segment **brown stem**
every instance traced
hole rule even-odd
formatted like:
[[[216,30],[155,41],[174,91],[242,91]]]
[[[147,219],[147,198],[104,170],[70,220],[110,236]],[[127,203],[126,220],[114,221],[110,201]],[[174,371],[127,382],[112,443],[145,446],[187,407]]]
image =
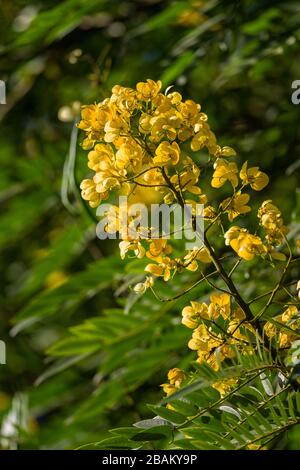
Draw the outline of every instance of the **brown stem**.
[[[213,249],[208,240],[206,235],[204,235],[204,244],[209,253],[210,256],[216,269],[229,289],[232,295],[235,299],[238,304],[244,312],[248,321],[253,320],[253,315],[249,306],[244,300],[239,293],[233,281],[227,274],[222,264],[217,257]]]
[[[235,299],[237,303],[241,308],[244,312],[246,316],[246,320],[253,321],[253,315],[251,310],[248,304],[244,300],[239,293],[234,283],[225,270],[222,264],[216,255],[208,239],[206,234],[204,234],[203,241],[206,248],[217,271],[229,289],[232,295]],[[175,195],[177,200],[180,205],[184,208],[184,200],[180,192],[176,190],[165,170],[162,166],[162,174],[167,184]],[[257,327],[260,325],[257,323]]]

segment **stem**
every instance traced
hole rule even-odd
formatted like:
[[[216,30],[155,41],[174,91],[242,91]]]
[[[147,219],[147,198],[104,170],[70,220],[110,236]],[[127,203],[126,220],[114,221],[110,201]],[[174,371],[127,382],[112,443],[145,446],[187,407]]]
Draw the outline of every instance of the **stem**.
[[[175,188],[166,172],[164,167],[161,168],[162,174],[168,186],[171,190],[172,191],[181,207],[184,208],[185,203],[181,193]]]
[[[262,409],[270,402],[275,398],[286,391],[290,388],[291,388],[291,385],[288,385],[267,399],[262,403],[256,407],[254,409],[251,413],[247,414],[246,417],[239,421],[236,426],[222,436],[224,438],[226,438],[231,435],[233,431],[236,431],[239,427],[240,426],[247,421],[249,416],[254,416],[258,410]]]
[[[248,443],[236,449],[237,450],[241,450],[248,446],[248,445],[269,437],[272,436],[276,435],[278,433],[282,434],[283,431],[286,431],[293,426],[300,423],[300,418],[295,418],[287,423],[287,424],[279,428],[274,429],[271,431],[266,433],[262,436],[260,436],[256,438],[251,441],[247,442]]]
[[[275,287],[272,291],[270,296],[266,304],[262,309],[255,317],[253,320],[255,321],[262,317],[271,304],[276,294],[280,288],[283,282],[292,258],[292,254],[288,241],[286,237],[284,237],[289,251],[289,256],[286,264],[283,270],[279,281]]]
[[[217,271],[229,289],[231,294],[235,299],[238,304],[244,312],[247,320],[249,321],[253,321],[253,315],[251,310],[248,304],[244,300],[239,293],[234,283],[225,270],[222,264],[216,255],[207,237],[206,233],[204,233],[203,241],[206,248]],[[185,203],[183,198],[180,192],[176,190],[166,172],[163,166],[162,168],[162,174],[167,184],[174,194],[179,204],[183,209]],[[260,325],[257,323],[257,328]]]
[[[189,292],[196,287],[202,282],[208,278],[213,276],[218,273],[216,272],[218,271],[214,271],[206,275],[202,274],[202,277],[192,285],[188,288],[182,292],[172,297],[167,298],[163,298],[161,297],[156,293],[155,292],[153,288],[151,286],[150,288],[154,295],[157,299],[163,302],[170,302],[179,298],[183,296],[187,293]]]
[[[217,257],[213,249],[208,240],[206,235],[204,235],[204,244],[209,253],[209,254],[212,259],[214,265],[215,265],[216,269],[229,289],[232,295],[235,299],[238,304],[244,312],[248,321],[253,320],[253,315],[249,306],[244,300],[239,293],[232,279],[228,276],[222,264]]]

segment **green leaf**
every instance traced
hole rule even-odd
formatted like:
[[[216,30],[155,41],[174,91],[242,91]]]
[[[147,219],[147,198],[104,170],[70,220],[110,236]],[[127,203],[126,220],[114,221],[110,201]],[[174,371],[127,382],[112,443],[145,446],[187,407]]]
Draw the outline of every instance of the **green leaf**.
[[[195,445],[191,440],[187,439],[178,439],[174,441],[174,445],[176,449],[177,448],[185,450],[199,450],[199,445],[198,447],[196,442]]]
[[[136,429],[133,427],[119,427],[121,428],[117,428],[109,430],[110,433],[115,434],[124,438],[131,439],[132,437],[132,436],[136,435]]]
[[[159,416],[175,424],[182,424],[185,420],[185,416],[179,413],[167,408],[160,406],[152,405],[148,405],[148,408]]]
[[[184,2],[180,3],[181,2],[177,2],[172,4],[165,9],[160,13],[152,17],[142,25],[137,28],[137,29],[133,31],[133,35],[143,34],[158,29],[166,27],[172,24],[178,17],[180,13],[186,9],[186,5]]]
[[[74,309],[81,302],[89,297],[93,294],[110,287],[115,274],[115,270],[119,268],[122,261],[115,257],[108,257],[108,258],[98,261],[89,265],[86,271],[76,274],[62,285],[50,290],[44,292],[38,295],[15,316],[14,321],[17,325],[13,328],[12,333],[14,335],[18,333],[28,326],[33,324],[45,318],[65,311]]]
[[[131,436],[131,440],[139,442],[152,441],[162,440],[166,439],[170,439],[172,435],[172,428],[169,426],[164,425],[162,426],[156,426],[142,431],[135,434],[135,435]]]
[[[162,419],[155,417],[157,418],[142,420],[138,422],[134,423],[133,427],[134,426],[138,428],[147,429],[151,429],[152,427],[163,426],[170,426],[170,422],[164,419]]]
[[[130,450],[137,446],[129,440],[121,437],[112,437],[103,440],[94,444],[95,447],[99,450]]]
[[[90,339],[87,339],[75,337],[69,337],[71,338],[66,338],[56,343],[47,350],[47,354],[54,356],[69,356],[85,354],[90,354],[95,352],[101,348],[101,343],[97,342],[91,342]]]
[[[90,0],[88,3],[83,0],[65,0],[53,8],[43,11],[36,16],[25,33],[17,36],[16,38],[8,48],[8,50],[11,50],[30,45],[38,47],[44,43],[49,44],[56,40],[64,37],[78,26],[84,16],[98,10],[101,5],[105,4],[104,0]]]
[[[242,28],[244,32],[250,35],[256,35],[262,32],[266,32],[267,31],[271,28],[273,20],[280,16],[280,10],[276,8],[270,8],[257,18],[253,21],[247,23],[243,25],[243,28]]]
[[[180,400],[173,400],[172,403],[172,407],[173,407],[175,411],[177,411],[187,417],[195,415],[198,409],[194,404],[186,400],[182,400],[184,399]]]

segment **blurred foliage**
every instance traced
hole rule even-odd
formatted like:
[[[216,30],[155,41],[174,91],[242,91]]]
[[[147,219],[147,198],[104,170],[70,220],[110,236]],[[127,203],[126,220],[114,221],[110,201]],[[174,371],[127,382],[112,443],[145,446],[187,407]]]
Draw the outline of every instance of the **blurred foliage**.
[[[140,261],[120,261],[117,243],[96,240],[94,216],[79,197],[77,184],[86,174],[84,153],[79,146],[75,126],[80,105],[104,98],[115,83],[130,86],[145,78],[162,79],[164,87],[172,84],[187,97],[201,103],[215,132],[236,149],[242,158],[257,163],[270,175],[272,183],[264,192],[265,199],[274,199],[295,231],[299,225],[300,203],[299,183],[300,151],[299,107],[291,104],[291,83],[300,77],[300,4],[295,1],[175,1],[141,0],[137,1],[75,0],[32,2],[2,0],[0,8],[0,77],[7,85],[7,105],[0,105],[1,134],[0,139],[1,176],[0,181],[1,218],[0,223],[1,296],[0,337],[7,344],[7,364],[0,366],[1,393],[0,397],[1,445],[6,448],[68,449],[107,438],[110,430],[153,416],[146,403],[157,403],[162,396],[159,386],[171,366],[185,367],[193,358],[186,345],[189,333],[180,323],[180,310],[193,296],[204,300],[209,292],[202,284],[192,294],[171,302],[161,303],[148,294],[140,298],[131,293],[130,286],[140,280]],[[267,285],[265,271],[251,265],[248,272],[240,272],[241,279],[252,293],[258,285]],[[198,279],[195,273],[179,277],[172,285],[159,285],[162,297],[173,296]],[[277,446],[299,448],[299,431],[296,426]]]

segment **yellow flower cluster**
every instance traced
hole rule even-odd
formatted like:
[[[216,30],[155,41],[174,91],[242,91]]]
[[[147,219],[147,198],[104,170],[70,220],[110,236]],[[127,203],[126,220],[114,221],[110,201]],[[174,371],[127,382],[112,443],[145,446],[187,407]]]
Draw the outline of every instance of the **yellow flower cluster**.
[[[214,166],[215,170],[213,174],[212,185],[215,188],[220,188],[227,180],[232,184],[233,188],[237,187],[239,183],[238,174],[238,168],[235,162],[228,162],[222,158],[218,158]],[[239,172],[239,176],[243,186],[244,187],[248,185],[254,190],[259,191],[263,189],[267,186],[269,179],[267,175],[261,171],[260,171],[258,167],[255,167],[247,169],[247,162],[245,162],[242,167],[241,171]],[[230,148],[224,147],[221,152],[221,156],[225,156],[229,157],[235,155],[235,152]]]
[[[110,96],[101,102],[82,107],[82,119],[77,126],[86,133],[82,145],[88,152],[88,167],[92,174],[81,182],[82,196],[94,209],[114,194],[135,196],[135,200],[142,202],[146,189],[153,192],[166,204],[178,203],[182,208],[187,203],[192,206],[193,222],[198,215],[198,204],[202,204],[201,214],[206,224],[203,246],[179,251],[164,234],[161,238],[155,238],[148,227],[141,226],[135,232],[135,216],[128,216],[125,229],[121,222],[120,207],[114,206],[107,212],[107,225],[105,229],[108,233],[119,232],[121,240],[119,245],[121,258],[132,256],[150,260],[145,268],[147,278],[135,286],[134,290],[138,295],[153,287],[155,277],[167,281],[171,280],[176,272],[201,270],[202,276],[206,264],[212,264],[221,277],[229,290],[219,289],[224,293],[211,295],[209,303],[193,301],[182,311],[182,323],[193,331],[188,348],[197,351],[199,363],[205,362],[216,370],[224,360],[233,358],[238,348],[243,354],[253,354],[253,348],[251,338],[255,333],[251,310],[239,295],[230,278],[219,259],[217,251],[209,239],[208,231],[213,224],[219,230],[226,224],[224,232],[225,244],[235,252],[239,260],[250,261],[258,256],[270,260],[284,261],[286,257],[279,249],[287,243],[286,231],[280,210],[269,200],[264,201],[258,210],[259,228],[251,234],[246,227],[236,225],[236,218],[244,216],[251,211],[251,192],[264,190],[269,181],[268,176],[256,166],[249,168],[247,160],[239,166],[234,148],[219,145],[201,105],[191,100],[184,100],[180,93],[168,89],[164,94],[161,90],[162,82],[149,79],[131,88],[115,85]],[[280,348],[288,348],[297,336],[299,324],[296,307],[291,305],[276,320],[276,324],[268,321],[264,327],[264,335],[271,341],[278,340]],[[168,372],[169,383],[162,386],[167,395],[178,389],[185,377],[184,372],[175,367]],[[235,379],[214,384],[223,396],[235,384]],[[214,196],[215,190],[224,187],[230,193],[218,203],[219,198]],[[203,185],[209,181],[208,194],[203,193]]]
[[[205,362],[215,369],[219,369],[219,363],[228,358],[232,358],[235,354],[235,350],[232,346],[237,346],[242,345],[243,352],[247,351],[251,351],[248,338],[242,329],[246,329],[250,332],[254,333],[252,326],[247,322],[245,322],[245,314],[239,307],[233,310],[230,294],[211,294],[209,305],[203,302],[191,301],[190,306],[186,306],[182,312],[182,323],[189,328],[193,329],[192,339],[190,340],[188,345],[190,349],[197,351],[198,357],[197,361],[201,363]],[[222,319],[222,329],[218,323],[218,319]]]
[[[220,394],[222,398],[223,397],[226,396],[237,384],[238,383],[238,379],[233,377],[233,378],[224,379],[224,380],[216,382],[212,385]]]
[[[266,234],[266,238],[267,242],[270,246],[275,246],[279,245],[283,242],[287,229],[284,225],[281,213],[277,207],[273,204],[271,200],[268,200],[263,202],[258,212],[258,216],[260,220],[260,223],[264,230]]]
[[[300,334],[295,330],[299,330],[300,324],[300,320],[298,312],[298,308],[294,305],[290,305],[281,315],[274,317],[273,322],[269,321],[264,325],[264,331],[270,340],[275,339],[280,348],[286,349],[291,347],[292,342],[300,338]],[[285,325],[289,328],[285,329],[280,328],[280,325]]]
[[[87,134],[81,146],[88,151],[88,168],[95,173],[92,177],[84,179],[81,184],[82,196],[94,209],[115,190],[124,195],[134,193],[137,187],[147,187],[159,192],[161,199],[168,204],[175,202],[194,204],[204,204],[203,215],[204,219],[213,221],[227,213],[230,222],[239,216],[246,214],[251,210],[249,194],[242,192],[247,186],[256,191],[262,190],[268,184],[268,176],[257,167],[248,168],[246,161],[239,171],[237,163],[229,160],[237,154],[231,147],[218,145],[217,140],[200,105],[189,99],[184,101],[180,93],[167,90],[165,94],[161,92],[161,82],[149,79],[145,82],[139,82],[134,89],[117,85],[113,87],[111,96],[99,103],[83,106],[81,120],[77,126]],[[152,243],[151,238],[147,238],[147,226],[138,238],[132,236],[129,229],[121,233],[120,251],[122,259],[130,251],[138,258],[148,256],[153,262],[146,266],[146,272],[168,281],[176,271],[188,270],[196,271],[201,263],[210,263],[211,259],[206,249],[192,250],[183,254],[182,258],[172,257],[169,245],[157,252],[156,256],[152,255],[148,245]],[[273,251],[266,248],[259,237],[249,234],[245,229],[233,226],[225,234],[226,244],[230,245],[242,259],[250,260],[256,255],[264,255]],[[208,152],[207,168],[212,165],[211,186],[217,189],[230,182],[234,194],[221,202],[218,209],[211,204],[199,185],[202,175],[200,161],[204,149]],[[267,200],[259,215],[261,224],[265,228],[267,243],[280,242],[284,229],[280,225],[280,217],[275,213]],[[118,222],[112,222],[108,230],[117,229]],[[188,144],[192,154],[188,154]]]
[[[225,244],[230,245],[239,256],[240,257],[246,260],[252,260],[256,254],[260,255],[265,254],[267,250],[263,243],[262,239],[258,236],[253,235],[249,233],[247,229],[241,228],[237,226],[232,226],[225,234]]]
[[[168,381],[170,382],[161,385],[161,386],[166,394],[168,396],[175,392],[175,391],[179,389],[183,381],[186,377],[185,372],[178,368],[174,368],[169,370],[168,375]]]

